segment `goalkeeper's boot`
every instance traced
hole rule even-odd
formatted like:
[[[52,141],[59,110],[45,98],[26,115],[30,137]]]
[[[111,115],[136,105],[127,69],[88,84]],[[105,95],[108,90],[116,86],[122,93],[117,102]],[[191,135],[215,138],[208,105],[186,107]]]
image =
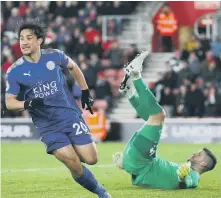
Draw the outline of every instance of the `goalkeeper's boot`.
[[[142,52],[135,57],[131,62],[126,65],[125,69],[126,73],[130,75],[132,71],[134,71],[141,72],[143,68],[143,63],[145,59],[149,54],[149,52],[147,51],[143,51],[145,52]]]
[[[133,72],[136,73],[140,73],[142,71],[143,67],[143,65],[142,65],[145,59],[148,56],[149,52],[147,51],[146,51],[142,52],[143,53],[137,55],[131,62],[126,65],[124,69],[126,73],[124,78],[122,82],[121,83],[119,90],[120,93],[124,93],[126,90],[124,89],[127,89],[127,84],[131,82],[129,80],[131,76],[132,71]]]
[[[113,154],[112,158],[113,162],[118,168],[123,169],[123,156],[122,152],[118,152],[114,154]]]
[[[133,82],[131,76],[127,74],[125,74],[124,80],[122,82],[119,89],[119,92],[123,94],[126,94],[128,90],[133,88]]]

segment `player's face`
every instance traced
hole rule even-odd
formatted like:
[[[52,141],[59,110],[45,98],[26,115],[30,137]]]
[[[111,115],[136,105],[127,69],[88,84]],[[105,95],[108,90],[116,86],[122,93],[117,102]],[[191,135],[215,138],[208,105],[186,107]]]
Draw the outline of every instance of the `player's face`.
[[[33,54],[31,53],[35,53],[39,48],[41,43],[39,38],[38,40],[37,37],[33,32],[33,31],[29,29],[25,29],[21,31],[20,36],[20,47],[23,55],[28,55],[26,56]]]
[[[204,161],[205,151],[201,150],[201,151],[194,153],[193,154],[188,160],[189,161],[190,161],[192,165],[200,163],[203,161]]]

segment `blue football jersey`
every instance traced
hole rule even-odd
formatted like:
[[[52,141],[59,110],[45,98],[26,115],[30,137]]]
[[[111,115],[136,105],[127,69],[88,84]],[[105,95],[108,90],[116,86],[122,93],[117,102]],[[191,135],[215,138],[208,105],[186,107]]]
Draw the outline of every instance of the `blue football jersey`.
[[[67,68],[68,62],[68,57],[62,51],[54,49],[41,49],[41,55],[40,59],[37,63],[29,62],[23,57],[17,60],[9,69],[6,75],[6,93],[16,95],[22,96],[23,100],[30,100],[34,98],[43,98],[45,106],[29,111],[34,123],[37,128],[52,126],[57,123],[68,122],[73,118],[69,115],[74,113],[78,114],[82,113],[80,109],[77,105],[74,99],[72,94],[69,90],[66,83],[65,77],[61,69]]]

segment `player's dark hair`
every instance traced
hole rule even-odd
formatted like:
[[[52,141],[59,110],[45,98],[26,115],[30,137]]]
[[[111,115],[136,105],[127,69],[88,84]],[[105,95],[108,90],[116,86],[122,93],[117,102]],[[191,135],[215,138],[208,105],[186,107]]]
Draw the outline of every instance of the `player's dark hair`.
[[[214,169],[215,165],[216,167],[217,160],[215,156],[209,149],[205,148],[203,148],[203,149],[208,157],[209,157],[210,161],[210,163],[207,163],[209,164],[205,167],[205,171],[208,171]]]
[[[42,44],[44,43],[45,39],[45,25],[37,19],[33,19],[27,18],[29,19],[26,19],[22,21],[20,21],[18,25],[19,25],[17,33],[18,34],[18,38],[20,38],[20,34],[22,30],[27,29],[31,30],[36,36],[38,39],[41,38],[43,39],[43,43]]]

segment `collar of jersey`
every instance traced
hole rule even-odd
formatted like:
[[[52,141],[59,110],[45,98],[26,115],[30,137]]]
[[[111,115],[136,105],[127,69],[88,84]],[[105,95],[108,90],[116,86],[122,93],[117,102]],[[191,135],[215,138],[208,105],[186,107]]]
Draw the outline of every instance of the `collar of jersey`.
[[[40,57],[38,61],[39,62],[31,62],[26,59],[25,58],[24,56],[22,57],[24,61],[30,64],[39,64],[40,60],[41,62],[42,55],[42,51],[40,49]]]

